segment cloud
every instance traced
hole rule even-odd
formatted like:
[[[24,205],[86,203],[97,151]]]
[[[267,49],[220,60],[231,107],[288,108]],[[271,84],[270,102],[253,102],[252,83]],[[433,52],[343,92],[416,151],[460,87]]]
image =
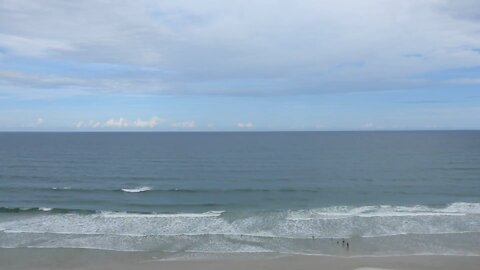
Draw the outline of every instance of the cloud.
[[[106,127],[110,127],[117,128],[128,127],[130,126],[130,122],[127,120],[123,118],[114,119],[112,118],[107,120],[104,125]]]
[[[80,129],[89,128],[97,129],[98,128],[104,128],[111,129],[109,128],[119,129],[123,128],[144,129],[148,128],[150,129],[154,128],[160,125],[163,120],[159,116],[154,116],[149,119],[142,119],[138,118],[138,119],[132,121],[122,117],[118,118],[111,118],[103,122],[91,120],[89,121],[80,121],[75,124],[75,127]]]
[[[82,121],[80,121],[76,123],[75,126],[77,128],[81,128],[86,127],[85,123]]]
[[[371,129],[375,128],[375,125],[371,122],[366,122],[368,123],[364,123],[362,126],[362,129]]]
[[[246,123],[239,122],[241,123],[237,123],[237,127],[240,128],[244,128],[246,129],[253,128],[254,125],[250,122],[244,122]]]
[[[98,128],[102,127],[102,123],[98,121],[95,121],[91,120],[87,122],[81,121],[80,121],[75,124],[75,127],[80,129],[85,128]]]
[[[444,11],[445,12],[452,15],[459,19],[476,20],[480,20],[480,2],[476,0],[460,0],[462,1],[454,0],[445,0],[441,5]]]
[[[0,10],[0,48],[2,59],[21,60],[27,64],[0,68],[17,73],[3,76],[4,83],[0,90],[16,92],[19,88],[79,88],[84,91],[185,94],[262,95],[384,90],[425,87],[431,80],[413,80],[427,73],[478,66],[480,54],[471,49],[480,48],[479,3],[474,0],[457,1],[449,0],[413,0],[395,1],[375,0],[353,1],[349,0],[287,1],[190,1],[186,0],[158,1],[148,0],[112,2],[108,1],[4,0]],[[47,72],[42,69],[46,62],[52,67]],[[105,69],[95,69],[98,64],[104,65]]]
[[[38,128],[43,126],[45,121],[44,120],[42,117],[38,117],[35,121],[29,121],[29,123],[27,123],[22,127],[29,128]]]
[[[173,123],[172,122],[171,127],[176,128],[184,129],[188,129],[195,128],[196,127],[196,123],[193,121],[182,121],[184,122],[179,122]]]
[[[38,118],[36,122],[36,126],[39,126],[43,124],[44,123],[44,119],[42,118]]]
[[[146,120],[138,119],[133,122],[133,126],[140,128],[153,128],[157,126],[161,121],[161,119],[157,116],[155,116],[151,118]]]
[[[77,86],[86,85],[88,82],[79,79],[57,76],[43,76],[8,70],[0,70],[0,86],[5,85],[8,87],[25,87],[46,88],[72,86]]]
[[[98,128],[102,126],[102,124],[100,122],[96,121],[90,121],[89,124],[90,122],[90,127],[94,128]]]
[[[73,51],[74,49],[68,43],[61,41],[37,38],[28,38],[19,36],[4,34],[0,33],[0,41],[3,48],[8,51],[12,53],[17,55],[37,57],[45,57],[57,51]]]
[[[452,84],[465,85],[480,85],[480,78],[460,78],[456,79],[447,80],[445,81]]]
[[[102,93],[127,93],[131,94],[142,93],[162,93],[167,90],[167,86],[159,78],[137,78],[131,77],[127,78],[123,77],[113,78],[90,78],[60,75],[38,74],[34,74],[9,70],[0,70],[0,92],[2,89],[13,89],[17,88],[24,89],[34,89],[51,90],[55,89],[56,96],[59,97],[66,93],[70,93],[70,95],[79,95],[83,93],[99,92]],[[48,94],[44,92],[44,96]],[[60,89],[61,93],[57,90]],[[18,95],[21,93],[15,93]]]

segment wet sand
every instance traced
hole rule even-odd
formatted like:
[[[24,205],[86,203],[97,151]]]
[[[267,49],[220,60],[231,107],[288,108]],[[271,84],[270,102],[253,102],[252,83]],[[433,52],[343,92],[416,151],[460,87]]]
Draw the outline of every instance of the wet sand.
[[[28,270],[39,269],[94,270],[128,270],[132,269],[145,270],[163,269],[168,270],[221,270],[225,269],[234,270],[252,269],[301,270],[319,269],[338,270],[373,270],[378,269],[433,270],[480,270],[480,256],[451,256],[429,255],[374,257],[344,257],[322,256],[287,255],[262,256],[245,254],[239,255],[230,255],[225,258],[211,259],[200,259],[167,261],[158,259],[157,254],[153,252],[120,252],[78,249],[0,249],[0,270],[21,269]]]

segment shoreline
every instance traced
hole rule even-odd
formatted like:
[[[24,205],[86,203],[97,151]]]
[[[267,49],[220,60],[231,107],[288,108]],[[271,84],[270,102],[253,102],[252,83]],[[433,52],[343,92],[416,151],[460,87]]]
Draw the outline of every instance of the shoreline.
[[[173,270],[212,270],[229,269],[233,270],[248,269],[272,269],[285,270],[296,269],[300,270],[321,269],[343,270],[352,269],[379,269],[442,270],[460,269],[465,270],[477,270],[480,263],[480,256],[476,255],[400,255],[378,256],[374,255],[358,256],[314,255],[283,254],[279,253],[265,255],[252,253],[226,254],[216,254],[216,258],[207,258],[205,254],[189,253],[189,258],[183,257],[169,257],[161,258],[164,253],[158,252],[141,252],[113,251],[71,248],[0,248],[0,270],[15,270],[19,269],[30,270],[58,269],[73,270],[91,270],[95,269],[102,270],[112,269],[121,270],[133,269],[146,270],[160,269]]]

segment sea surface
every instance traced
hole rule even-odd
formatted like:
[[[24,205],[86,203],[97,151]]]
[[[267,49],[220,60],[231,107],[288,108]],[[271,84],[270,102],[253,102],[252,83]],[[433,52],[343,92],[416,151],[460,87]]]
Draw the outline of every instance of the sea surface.
[[[79,248],[150,252],[163,259],[186,258],[200,254],[276,253],[337,255],[342,256],[427,254],[480,255],[480,131],[408,131],[402,132],[275,132],[183,133],[0,133],[0,248]],[[349,250],[342,243],[343,237],[349,244]]]

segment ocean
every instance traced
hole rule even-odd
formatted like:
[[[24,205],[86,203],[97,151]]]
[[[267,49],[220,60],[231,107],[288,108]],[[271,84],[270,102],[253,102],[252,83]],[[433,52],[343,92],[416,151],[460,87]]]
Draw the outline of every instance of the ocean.
[[[0,133],[0,253],[2,248],[73,248],[149,252],[162,259],[187,258],[201,254],[220,256],[227,254],[316,254],[342,256],[436,254],[480,255],[480,131],[409,131],[373,132],[308,132],[122,133]],[[342,244],[342,238],[349,243],[349,250]]]

